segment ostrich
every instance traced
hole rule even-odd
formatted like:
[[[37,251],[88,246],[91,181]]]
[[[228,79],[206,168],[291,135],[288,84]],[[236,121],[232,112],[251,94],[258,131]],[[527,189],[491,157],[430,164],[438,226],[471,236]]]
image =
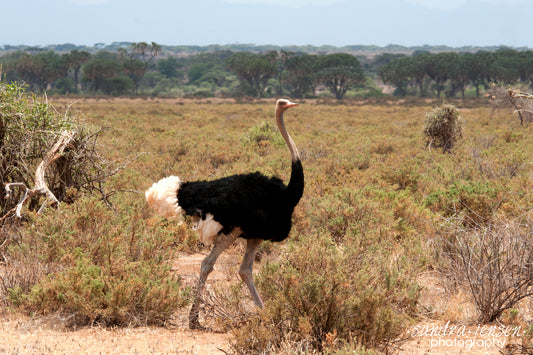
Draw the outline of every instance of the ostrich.
[[[252,270],[256,252],[263,240],[279,242],[287,238],[291,228],[291,221],[293,210],[303,195],[304,185],[303,169],[297,147],[285,127],[283,116],[284,112],[297,104],[285,99],[279,99],[276,103],[276,122],[280,132],[290,151],[292,162],[291,176],[287,187],[278,177],[267,177],[258,172],[234,175],[211,181],[182,182],[178,176],[167,177],[154,184],[145,194],[148,204],[164,217],[182,220],[183,213],[196,219],[195,228],[198,232],[200,241],[206,244],[214,244],[211,252],[202,261],[196,294],[189,315],[189,328],[194,329],[202,329],[199,320],[200,295],[207,278],[220,254],[231,245],[239,236],[247,240],[246,251],[238,273],[246,284],[255,304],[262,309],[263,303],[253,283]]]

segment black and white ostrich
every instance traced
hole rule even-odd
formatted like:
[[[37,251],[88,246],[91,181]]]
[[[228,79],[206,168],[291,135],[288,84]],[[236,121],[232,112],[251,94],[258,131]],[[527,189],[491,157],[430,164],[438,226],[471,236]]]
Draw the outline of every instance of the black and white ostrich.
[[[278,177],[267,177],[258,172],[234,175],[211,181],[182,182],[178,176],[167,177],[154,184],[146,193],[147,202],[163,217],[181,219],[184,214],[195,217],[200,240],[206,244],[215,244],[210,253],[202,262],[197,292],[189,314],[189,325],[191,329],[202,328],[199,322],[199,309],[201,292],[210,273],[219,255],[239,237],[247,240],[246,251],[238,274],[246,284],[256,305],[263,308],[263,304],[253,282],[252,269],[256,251],[263,240],[282,241],[288,237],[291,227],[291,221],[293,210],[303,195],[304,185],[303,169],[297,147],[285,127],[283,116],[284,112],[297,104],[285,99],[279,99],[276,103],[276,121],[280,132],[290,151],[292,162],[292,168],[290,180],[287,186]]]

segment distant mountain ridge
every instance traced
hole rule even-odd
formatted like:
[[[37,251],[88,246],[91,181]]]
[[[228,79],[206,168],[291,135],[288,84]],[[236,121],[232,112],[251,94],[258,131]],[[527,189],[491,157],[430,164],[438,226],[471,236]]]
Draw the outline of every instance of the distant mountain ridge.
[[[527,47],[497,46],[474,46],[452,47],[444,45],[430,45],[408,46],[390,44],[386,46],[368,45],[351,45],[341,46],[323,45],[319,46],[311,45],[292,45],[288,46],[270,45],[260,45],[241,43],[219,45],[217,44],[203,46],[193,45],[161,45],[163,55],[167,55],[176,54],[181,55],[196,54],[206,52],[213,52],[226,50],[254,52],[258,53],[272,51],[282,51],[313,53],[333,53],[340,52],[370,56],[386,53],[409,54],[418,51],[427,51],[435,53],[444,52],[459,52],[496,51],[504,48],[513,49],[519,51],[526,51],[531,49]],[[72,50],[83,50],[93,53],[101,50],[116,51],[121,48],[129,48],[133,42],[114,42],[110,44],[97,43],[92,46],[78,45],[70,43],[41,46],[15,45],[4,45],[0,46],[0,55],[7,52],[22,50],[30,52],[52,51],[61,52],[69,52]]]

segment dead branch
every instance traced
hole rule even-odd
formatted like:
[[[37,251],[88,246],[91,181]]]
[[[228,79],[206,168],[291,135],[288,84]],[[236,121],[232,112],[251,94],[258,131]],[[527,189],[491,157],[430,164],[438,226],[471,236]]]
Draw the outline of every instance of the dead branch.
[[[34,187],[33,189],[28,188],[23,182],[16,182],[5,184],[6,195],[6,199],[11,197],[12,187],[20,187],[24,189],[24,192],[15,209],[15,214],[18,218],[22,218],[21,210],[25,202],[31,197],[39,195],[44,195],[46,199],[38,211],[39,214],[46,205],[59,205],[59,201],[49,188],[45,179],[45,173],[49,166],[62,156],[65,149],[72,141],[76,135],[76,132],[72,131],[63,131],[58,140],[44,158],[41,163],[37,166],[35,174]],[[11,209],[3,218],[14,211]]]
[[[517,98],[533,99],[533,95],[527,93],[521,92],[511,89],[509,89],[509,96]]]
[[[521,125],[523,126],[528,122],[533,122],[533,95],[528,93],[511,88],[505,88],[494,85],[488,91],[487,97],[489,97],[493,107],[493,111],[496,109],[511,109],[512,113],[517,115]]]
[[[530,109],[528,110],[527,106],[530,106],[530,101],[525,101],[533,99],[533,95],[527,93],[521,92],[511,89],[509,89],[508,92],[509,100],[511,104],[515,109],[514,113],[518,114],[521,125],[524,125],[524,121],[530,122],[532,117]]]

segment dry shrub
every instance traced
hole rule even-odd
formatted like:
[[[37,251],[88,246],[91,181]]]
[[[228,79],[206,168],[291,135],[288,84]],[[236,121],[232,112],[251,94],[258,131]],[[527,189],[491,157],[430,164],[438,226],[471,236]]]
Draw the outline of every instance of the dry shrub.
[[[455,278],[468,285],[479,313],[479,321],[485,323],[495,321],[503,312],[516,306],[519,301],[533,294],[533,258],[532,225],[530,220],[523,224],[516,220],[497,220],[490,223],[466,228],[460,223],[451,223],[451,232],[445,247],[445,254],[449,260],[448,271],[449,276]]]
[[[383,174],[382,173],[382,178],[395,186],[399,190],[404,190],[409,189],[412,191],[417,191],[418,183],[421,178],[421,175],[411,167],[406,166],[406,164],[399,167],[394,166],[387,168]]]
[[[518,149],[513,149],[508,152],[502,152],[498,160],[490,160],[485,158],[479,151],[475,150],[472,151],[473,162],[482,176],[488,179],[511,178],[518,176],[521,172],[526,171],[529,166],[529,155]],[[504,135],[504,138],[507,142],[507,131]],[[503,155],[505,158],[501,159]]]
[[[98,191],[103,193],[102,183],[116,172],[113,166],[100,155],[97,148],[97,140],[102,130],[92,130],[79,124],[68,107],[62,115],[44,98],[26,94],[24,86],[17,83],[8,84],[0,80],[0,176],[3,183],[20,182],[30,189],[34,183],[35,169],[65,130],[74,132],[74,137],[61,156],[47,169],[45,179],[50,190],[59,201],[71,203],[79,196],[78,191]],[[13,198],[3,199],[6,193],[2,187],[0,191],[0,215],[4,216],[16,206],[22,195],[19,190]],[[38,194],[27,204],[30,210],[35,210],[40,207]],[[1,219],[2,224],[9,219]]]
[[[276,262],[264,264],[257,278],[257,285],[265,300],[265,308],[245,325],[234,329],[233,349],[239,353],[248,352],[254,353],[279,352],[285,347],[307,351],[324,351],[350,344],[384,350],[391,347],[410,322],[418,297],[418,287],[407,264],[398,259],[392,262],[390,256],[381,251],[368,253],[358,248],[337,247],[326,233],[311,236],[300,236],[299,240],[290,244],[286,253]]]
[[[444,105],[433,110],[433,111],[426,113],[425,122],[424,133],[426,136],[427,145],[430,150],[432,146],[443,148],[443,152],[451,152],[452,149],[455,143],[462,135],[462,121],[458,110],[452,105]]]
[[[184,307],[188,302],[188,289],[182,287],[179,277],[171,273],[169,260],[175,258],[173,246],[176,236],[159,223],[146,223],[138,213],[132,212],[115,214],[101,202],[91,198],[82,198],[74,204],[62,207],[61,212],[51,211],[48,215],[36,215],[18,243],[13,243],[6,249],[6,256],[9,262],[0,278],[12,280],[7,288],[9,305],[33,313],[42,314],[59,313],[71,315],[75,322],[82,324],[91,324],[95,322],[107,325],[143,325],[148,324],[161,325],[168,321],[177,308]],[[10,278],[12,272],[33,273],[30,282],[26,282],[26,277]],[[27,260],[40,261],[40,271],[29,270],[35,265]]]
[[[499,352],[504,355],[522,355],[526,354],[528,355],[533,354],[533,324],[525,327],[526,330],[520,336],[514,337],[510,337],[510,340],[502,350]]]
[[[310,218],[313,222],[313,227],[321,226],[325,228],[335,242],[342,243],[345,241],[346,237],[357,233],[368,224],[370,224],[369,219],[373,219],[377,211],[377,206],[367,199],[360,193],[349,189],[342,188],[334,190],[329,194],[313,202],[314,208],[310,213]]]
[[[214,285],[208,289],[203,290],[201,295],[200,314],[204,315],[203,323],[215,329],[220,329],[226,332],[232,329],[240,327],[248,322],[250,318],[256,314],[256,306],[251,302],[246,302],[250,295],[248,289],[244,287],[242,282],[238,276],[237,270],[233,270],[227,284],[221,285]]]

